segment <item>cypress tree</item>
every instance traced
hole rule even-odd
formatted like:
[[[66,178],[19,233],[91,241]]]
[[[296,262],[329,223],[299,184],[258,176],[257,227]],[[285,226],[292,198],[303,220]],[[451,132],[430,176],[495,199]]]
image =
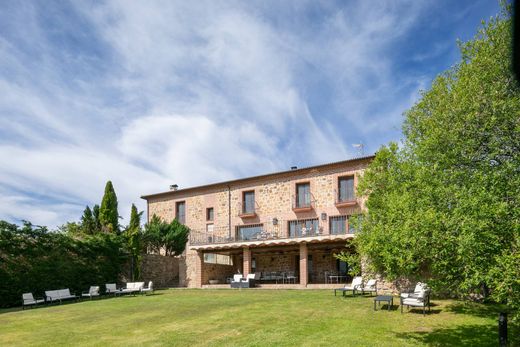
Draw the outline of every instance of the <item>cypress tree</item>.
[[[132,204],[131,211],[130,221],[126,231],[128,246],[130,252],[132,257],[132,280],[140,279],[141,241],[141,231],[140,222],[143,211],[139,212],[134,204]]]
[[[116,194],[111,181],[108,181],[106,184],[104,194],[99,212],[99,220],[101,225],[101,229],[105,232],[112,232],[119,233],[119,224],[118,203]]]

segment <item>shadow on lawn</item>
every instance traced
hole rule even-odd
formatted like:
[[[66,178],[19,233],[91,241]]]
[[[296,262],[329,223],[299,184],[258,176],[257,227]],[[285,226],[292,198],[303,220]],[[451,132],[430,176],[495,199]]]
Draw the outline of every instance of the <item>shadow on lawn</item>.
[[[420,331],[409,333],[396,334],[397,337],[403,339],[412,340],[417,343],[421,343],[431,346],[494,346],[498,345],[498,332],[497,327],[490,325],[466,325],[464,326],[458,326],[451,328],[447,328],[435,329],[429,332],[424,331]]]

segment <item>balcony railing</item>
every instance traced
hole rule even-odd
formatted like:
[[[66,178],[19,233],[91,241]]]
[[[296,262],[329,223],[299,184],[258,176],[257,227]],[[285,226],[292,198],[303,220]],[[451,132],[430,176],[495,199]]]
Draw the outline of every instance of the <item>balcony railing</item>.
[[[317,226],[309,227],[304,229],[300,228],[291,233],[290,230],[282,231],[280,226],[284,222],[280,222],[275,225],[268,223],[264,224],[252,233],[248,234],[244,237],[240,234],[239,229],[242,225],[233,227],[231,231],[231,236],[229,236],[229,230],[226,228],[219,231],[211,233],[204,231],[200,231],[192,230],[190,233],[190,245],[194,246],[218,244],[245,242],[250,242],[274,240],[294,239],[307,238],[321,236],[329,236],[329,234],[324,232],[323,226],[319,224]],[[330,234],[331,238],[338,235]],[[250,225],[253,226],[260,226],[260,224]],[[306,220],[300,220],[296,222],[301,222]]]
[[[260,209],[260,208],[257,202],[255,201],[253,206],[248,206],[248,209],[243,202],[239,202],[237,208],[238,212],[238,216],[242,218],[253,217],[255,217]]]
[[[335,205],[338,207],[349,207],[357,205],[357,200],[355,196],[356,195],[353,195],[349,196],[345,194],[341,194],[338,190],[334,190],[335,201]]]
[[[310,193],[292,195],[292,207],[293,211],[306,211],[314,209],[316,199],[315,198],[312,193],[308,192]]]

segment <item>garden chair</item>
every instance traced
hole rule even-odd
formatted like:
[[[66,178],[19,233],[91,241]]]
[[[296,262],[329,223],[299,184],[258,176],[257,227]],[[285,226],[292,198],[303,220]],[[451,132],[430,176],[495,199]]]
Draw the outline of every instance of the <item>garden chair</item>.
[[[427,287],[423,290],[406,297],[400,296],[401,313],[403,313],[403,306],[406,305],[408,309],[412,306],[413,307],[423,307],[423,315],[425,315],[426,307],[428,307],[428,311],[430,311],[430,291]]]
[[[363,286],[361,288],[362,294],[366,293],[364,292],[368,292],[370,293],[375,292],[375,293],[377,297],[377,280],[375,279],[371,279],[367,281],[367,283]]]
[[[99,292],[100,288],[99,286],[92,286],[88,289],[90,290],[87,292],[82,293],[81,297],[89,297],[91,300],[93,297],[97,297],[99,296]]]
[[[141,291],[142,294],[151,293],[153,294],[154,289],[153,288],[153,282],[151,281],[149,281],[148,286],[147,288],[143,288]]]
[[[115,295],[119,293],[120,292],[117,288],[115,283],[110,283],[105,285],[106,289],[106,294],[113,294]]]
[[[334,289],[334,293],[336,297],[336,291],[342,291],[344,297],[347,291],[352,291],[354,296],[356,291],[361,291],[361,290],[363,286],[363,280],[361,276],[357,276],[356,278],[355,276],[351,284],[347,284],[343,287]]]
[[[45,303],[45,299],[41,298],[39,298],[35,299],[32,293],[23,293],[22,296],[23,301],[22,308],[24,311],[25,306],[33,306],[33,307],[41,303]]]

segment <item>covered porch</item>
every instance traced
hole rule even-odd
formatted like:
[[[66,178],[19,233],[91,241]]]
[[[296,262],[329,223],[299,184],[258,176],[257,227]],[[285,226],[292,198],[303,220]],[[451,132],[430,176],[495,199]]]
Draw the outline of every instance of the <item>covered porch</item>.
[[[319,242],[301,242],[284,245],[267,245],[231,247],[226,249],[219,249],[197,250],[198,258],[200,265],[200,283],[202,288],[229,288],[229,283],[234,274],[240,273],[245,277],[249,274],[256,274],[258,288],[269,289],[333,288],[352,280],[348,273],[348,264],[337,259],[334,255],[344,251],[354,251],[346,246],[346,241]],[[220,257],[223,261],[214,260]]]

